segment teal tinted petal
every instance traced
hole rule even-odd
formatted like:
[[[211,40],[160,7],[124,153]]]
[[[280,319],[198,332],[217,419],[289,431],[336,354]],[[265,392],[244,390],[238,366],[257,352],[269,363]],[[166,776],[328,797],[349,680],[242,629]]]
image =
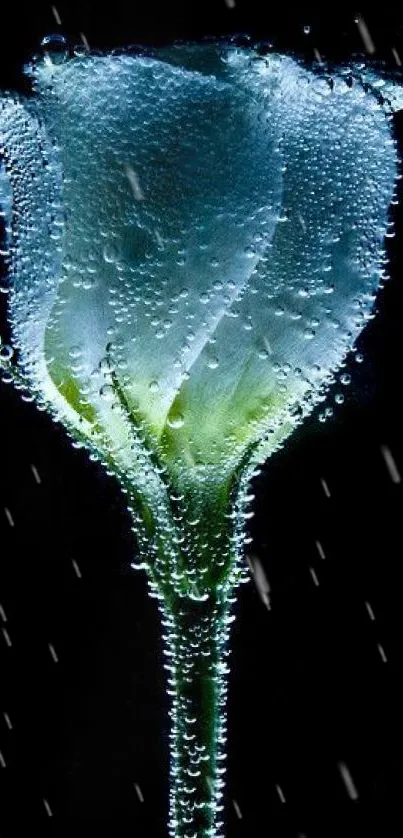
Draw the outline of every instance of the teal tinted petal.
[[[62,397],[49,372],[48,359],[44,353],[46,332],[60,287],[62,258],[61,241],[63,221],[63,210],[61,202],[62,171],[54,145],[34,104],[16,96],[10,95],[0,100],[0,145],[4,156],[0,192],[0,202],[6,223],[6,242],[10,248],[8,284],[9,296],[9,315],[14,347],[19,350],[22,379],[33,391],[45,399],[59,417],[88,432],[85,416],[81,421],[75,405],[68,402]]]
[[[388,210],[395,185],[397,157],[388,119],[376,98],[363,90],[359,80],[350,88],[342,76],[330,82],[304,70],[286,58],[254,76],[250,70],[246,81],[252,93],[281,72],[274,104],[281,116],[282,131],[280,149],[284,170],[282,208],[274,236],[256,265],[240,299],[236,301],[215,329],[213,345],[204,347],[177,396],[171,412],[183,416],[183,425],[179,430],[168,426],[163,437],[168,455],[173,450],[188,463],[220,461],[257,442],[268,431],[298,415],[294,409],[312,405],[357,338],[371,312],[375,293],[384,270],[383,243],[388,223]]]
[[[56,69],[48,92],[46,70],[38,77],[48,131],[57,139],[64,176],[63,195],[67,213],[63,249],[63,284],[52,318],[49,351],[61,368],[72,347],[80,347],[80,377],[86,388],[92,388],[90,375],[110,352],[129,404],[136,409],[154,438],[158,439],[170,406],[184,378],[233,301],[245,287],[256,264],[273,235],[281,201],[282,177],[278,146],[279,130],[277,119],[266,120],[261,101],[247,96],[244,90],[215,77],[181,69],[150,58],[118,57],[77,59]],[[98,390],[90,393],[96,401]]]

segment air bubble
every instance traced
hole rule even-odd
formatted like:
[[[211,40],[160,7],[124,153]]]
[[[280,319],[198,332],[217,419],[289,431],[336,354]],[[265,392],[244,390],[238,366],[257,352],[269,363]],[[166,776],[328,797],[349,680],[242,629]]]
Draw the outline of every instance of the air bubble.
[[[108,243],[104,246],[103,253],[103,257],[106,262],[111,264],[116,263],[119,257],[119,251],[116,245]]]
[[[10,360],[13,356],[14,352],[13,348],[10,345],[4,344],[0,346],[0,361],[10,361]]]
[[[101,397],[105,400],[110,402],[114,400],[115,396],[115,391],[113,386],[109,384],[104,384],[101,388],[99,392]]]
[[[102,358],[99,364],[100,371],[106,374],[112,374],[115,370],[115,365],[112,359],[108,356]]]
[[[81,286],[85,291],[91,290],[97,287],[97,282],[96,277],[86,277],[82,282]]]
[[[315,336],[315,331],[312,329],[308,328],[306,329],[305,329],[303,334],[305,339],[308,340],[312,340]]]
[[[172,429],[177,429],[181,428],[184,424],[184,418],[182,414],[180,413],[172,413],[168,416],[167,421],[167,425]]]
[[[62,34],[51,34],[43,38],[40,44],[43,50],[45,59],[47,62],[52,64],[57,65],[64,63],[68,57],[67,39]]]
[[[69,354],[70,358],[74,359],[78,359],[82,357],[82,350],[80,346],[76,345],[75,345],[71,347],[70,348],[68,355]]]
[[[20,394],[22,401],[26,402],[27,403],[33,403],[34,401],[34,394],[27,390],[21,390]]]
[[[2,367],[0,362],[0,371],[1,381],[6,384],[12,384],[14,380],[13,375],[10,369],[4,368]]]

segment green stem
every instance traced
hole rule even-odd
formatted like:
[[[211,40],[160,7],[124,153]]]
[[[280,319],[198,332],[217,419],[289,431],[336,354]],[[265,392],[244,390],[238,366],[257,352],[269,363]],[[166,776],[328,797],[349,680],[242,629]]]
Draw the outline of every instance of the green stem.
[[[227,690],[229,625],[232,619],[229,613],[235,597],[228,597],[228,591],[225,597],[214,592],[203,601],[177,597],[163,613],[165,652],[170,673],[168,691],[172,698],[170,746],[170,838],[218,838],[222,824],[221,815],[226,733],[225,704]]]

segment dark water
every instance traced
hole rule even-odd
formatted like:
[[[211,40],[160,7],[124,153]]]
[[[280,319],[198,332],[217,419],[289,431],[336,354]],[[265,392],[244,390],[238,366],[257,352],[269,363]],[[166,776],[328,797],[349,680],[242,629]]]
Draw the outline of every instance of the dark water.
[[[323,425],[313,416],[268,465],[257,485],[256,517],[252,524],[255,552],[260,556],[271,586],[271,612],[262,605],[252,583],[242,588],[234,632],[228,726],[227,837],[303,838],[400,835],[402,815],[390,829],[399,799],[403,766],[401,711],[402,627],[401,558],[402,485],[393,482],[380,446],[388,446],[399,471],[403,472],[402,436],[400,411],[403,238],[403,210],[396,209],[396,238],[390,240],[391,278],[378,300],[378,314],[359,341],[365,361],[349,365],[352,380],[343,405],[335,406],[334,418]],[[144,575],[129,570],[134,546],[128,534],[130,525],[116,485],[80,451],[73,451],[63,432],[6,386],[0,385],[0,601],[8,622],[1,622],[9,636],[0,636],[0,748],[6,767],[0,767],[0,835],[5,838],[21,835],[23,821],[55,835],[69,835],[82,825],[93,835],[105,824],[118,836],[165,836],[167,819],[168,731],[158,616],[154,601],[148,598]],[[115,4],[103,11],[96,4],[56,4],[66,34],[77,41],[82,31],[92,47],[111,47],[138,41],[160,42],[175,37],[248,30],[256,38],[272,37],[279,48],[294,48],[311,58],[313,48],[336,60],[362,48],[357,24],[341,10],[316,18],[306,13],[260,11],[249,1],[229,10],[224,3],[189,5]],[[11,6],[3,17],[0,54],[1,86],[20,86],[19,68],[45,33],[58,30],[49,4],[34,4],[30,10]],[[392,46],[403,56],[403,24],[391,14],[368,14],[361,8],[379,55],[395,68]],[[403,116],[394,121],[403,151]],[[236,799],[243,817],[239,819],[231,800]],[[3,508],[8,509],[16,526],[11,527]],[[139,800],[134,784],[139,784],[145,802]],[[41,481],[38,485],[31,465],[35,465]],[[2,298],[2,334],[6,331]],[[319,557],[318,540],[326,558]]]

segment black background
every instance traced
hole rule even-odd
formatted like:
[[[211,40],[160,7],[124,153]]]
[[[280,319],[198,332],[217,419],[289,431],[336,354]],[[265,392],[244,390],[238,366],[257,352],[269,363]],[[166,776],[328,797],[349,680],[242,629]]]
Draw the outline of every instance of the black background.
[[[348,363],[353,378],[343,405],[334,405],[335,385],[327,403],[335,406],[334,417],[322,425],[315,414],[266,467],[257,484],[256,516],[252,523],[253,548],[263,563],[272,588],[271,611],[263,606],[252,582],[239,590],[238,618],[232,633],[226,824],[226,838],[316,838],[354,836],[397,836],[403,833],[399,802],[403,777],[401,664],[402,598],[400,565],[402,552],[402,486],[392,482],[380,446],[388,445],[399,469],[403,469],[400,407],[403,238],[403,213],[400,207],[395,212],[396,236],[389,244],[391,279],[378,299],[378,314],[358,341],[365,361]],[[2,623],[12,645],[0,634],[0,750],[6,767],[0,767],[0,837],[9,838],[23,834],[23,821],[42,835],[73,835],[81,825],[95,836],[103,827],[117,836],[166,836],[168,798],[168,702],[165,696],[158,613],[154,601],[148,598],[145,574],[129,569],[136,549],[118,486],[82,451],[73,450],[63,431],[6,385],[0,385],[0,601],[8,621]],[[322,12],[262,9],[254,2],[239,2],[232,11],[222,3],[141,3],[134,4],[55,3],[64,25],[57,27],[49,4],[14,5],[1,12],[0,87],[22,88],[21,65],[37,47],[42,36],[59,30],[76,42],[82,31],[94,49],[135,43],[159,43],[175,38],[245,32],[311,58],[315,46],[323,56],[337,60],[363,49],[352,11],[339,7]],[[403,57],[403,24],[383,6],[371,14],[361,7],[381,59],[396,68],[391,49],[394,45]],[[350,799],[338,764],[347,764],[359,797]],[[1,334],[6,338],[5,296],[1,294]],[[403,117],[395,118],[396,133],[403,151]],[[321,559],[314,541],[320,540],[327,558]],[[326,497],[320,478],[326,479],[332,496]],[[10,526],[3,508],[9,508],[16,526]],[[238,818],[231,800],[236,799],[243,817]],[[139,801],[134,784],[139,784],[145,801]],[[31,465],[35,465],[42,482],[36,483]]]

